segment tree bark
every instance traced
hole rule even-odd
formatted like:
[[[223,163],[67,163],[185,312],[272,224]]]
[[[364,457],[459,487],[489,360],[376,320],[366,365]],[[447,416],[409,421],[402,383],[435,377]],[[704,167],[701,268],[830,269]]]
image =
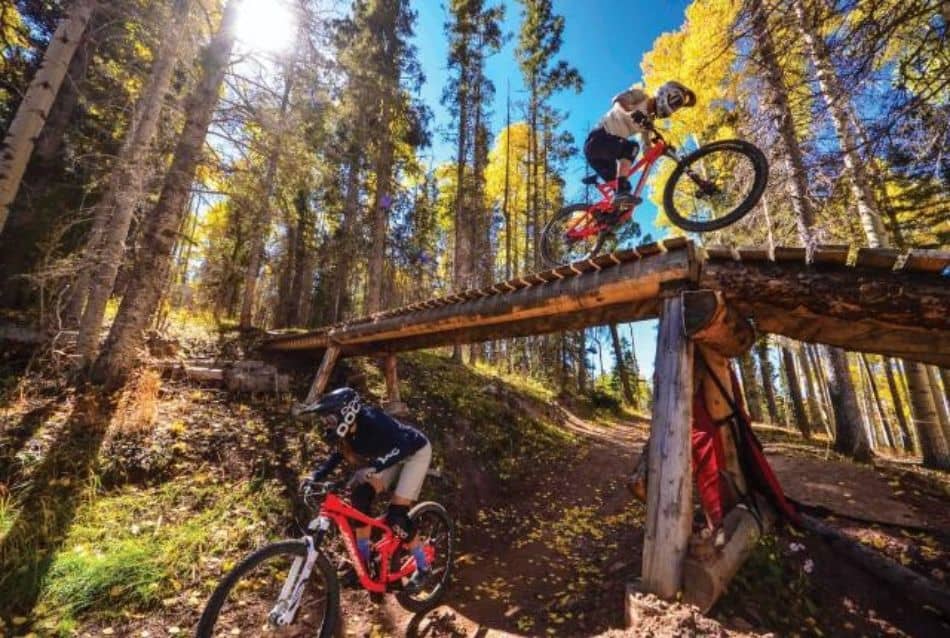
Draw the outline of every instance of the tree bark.
[[[628,371],[624,361],[624,355],[618,332],[616,323],[611,323],[609,326],[615,357],[617,370],[620,377],[622,390],[626,401],[631,406],[636,406],[635,398],[631,388]]]
[[[950,445],[950,414],[948,414],[946,402],[946,395],[940,387],[940,381],[938,377],[936,366],[926,366],[929,383],[931,387],[938,419],[946,442]]]
[[[191,2],[187,0],[178,0],[172,17],[155,58],[148,83],[136,108],[132,125],[126,137],[111,176],[109,189],[97,209],[95,221],[87,242],[86,250],[90,263],[77,280],[74,300],[82,311],[77,340],[77,350],[82,365],[89,365],[95,357],[107,303],[113,291],[117,274],[122,261],[135,207],[140,200],[146,173],[146,160],[159,125],[164,99],[169,90]]]
[[[769,111],[775,120],[775,125],[785,148],[784,159],[788,175],[787,188],[794,214],[799,236],[809,252],[815,244],[814,228],[816,216],[808,194],[808,178],[802,149],[797,136],[789,100],[789,93],[776,52],[774,43],[768,24],[766,11],[761,0],[755,0],[750,4],[753,31],[764,72],[764,78],[768,87],[772,107]]]
[[[756,344],[755,349],[761,375],[763,391],[765,396],[767,409],[771,423],[775,424],[779,424],[779,415],[776,400],[773,379],[773,372],[771,363],[768,357],[768,340],[767,336],[763,336]]]
[[[826,378],[823,372],[816,346],[812,344],[804,344],[810,367],[814,374],[814,379],[821,398],[820,402],[823,414],[823,420],[825,427],[830,439],[834,439],[834,421],[833,412],[831,406],[831,400]]]
[[[183,217],[188,196],[227,69],[234,42],[234,26],[238,3],[232,0],[226,6],[221,25],[201,57],[201,75],[185,107],[186,120],[158,201],[149,219],[128,288],[106,342],[94,368],[94,376],[113,387],[122,383],[138,359],[138,351],[142,343],[143,332],[155,311],[168,275],[171,255]]]
[[[2,233],[12,205],[18,191],[37,138],[41,131],[92,14],[97,4],[96,0],[75,0],[58,26],[47,48],[42,62],[28,88],[0,147],[0,233]]]
[[[896,450],[897,447],[879,392],[867,355],[862,354],[860,357],[872,395],[876,409],[887,444],[890,448]]]
[[[891,358],[884,357],[883,361],[887,383],[892,399],[895,414],[901,434],[901,442],[904,450],[912,453],[914,450],[913,442],[899,388],[895,378],[894,368],[895,364]]]
[[[80,85],[85,78],[93,50],[89,35],[96,27],[96,18],[92,15],[91,24],[87,24],[67,71],[66,75],[37,140],[34,152],[35,157],[43,163],[49,163],[56,159],[62,146],[62,142],[71,120],[72,115],[80,98]]]
[[[381,113],[380,127],[384,133],[379,141],[380,147],[376,165],[376,186],[373,203],[371,234],[371,246],[367,270],[366,313],[371,314],[382,309],[382,295],[384,275],[384,264],[386,252],[389,217],[389,206],[385,198],[391,198],[394,149],[389,129],[392,118],[392,105],[384,98]]]
[[[836,423],[834,449],[839,452],[860,462],[869,462],[872,454],[866,431],[862,426],[857,397],[851,377],[845,353],[839,349],[823,345],[824,354],[828,360],[828,387]]]
[[[738,357],[739,369],[750,415],[753,420],[759,422],[763,422],[762,399],[756,379],[755,365],[750,352]]]
[[[811,439],[811,429],[808,417],[804,405],[801,386],[795,366],[794,358],[790,350],[786,347],[782,345],[781,350],[783,363],[790,393],[794,419],[805,439]]]
[[[796,355],[801,373],[802,377],[801,381],[805,390],[807,411],[809,415],[810,422],[814,424],[821,424],[823,428],[828,428],[824,422],[823,416],[819,402],[819,393],[811,371],[804,343],[798,343],[796,350]]]
[[[912,420],[917,432],[925,467],[948,470],[950,466],[950,450],[941,428],[932,390],[930,384],[926,367],[922,364],[910,361],[904,361],[904,369],[907,380]]]

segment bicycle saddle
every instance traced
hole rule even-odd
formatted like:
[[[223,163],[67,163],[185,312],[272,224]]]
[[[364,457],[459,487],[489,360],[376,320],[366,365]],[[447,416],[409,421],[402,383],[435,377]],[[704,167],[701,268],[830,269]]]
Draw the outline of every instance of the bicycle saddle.
[[[581,181],[582,184],[589,185],[596,185],[599,181],[599,176],[596,174],[592,174],[584,177]]]

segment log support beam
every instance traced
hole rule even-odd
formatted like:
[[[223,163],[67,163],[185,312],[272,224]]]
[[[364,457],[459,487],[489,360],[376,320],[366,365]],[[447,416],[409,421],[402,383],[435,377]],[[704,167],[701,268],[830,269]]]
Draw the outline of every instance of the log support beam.
[[[318,399],[324,392],[336,363],[339,358],[340,350],[337,346],[331,345],[326,350],[317,373],[312,383],[304,403],[309,404]]]
[[[387,391],[386,401],[383,406],[384,411],[393,416],[404,416],[408,414],[408,406],[400,400],[399,383],[397,369],[397,360],[395,355],[390,354],[384,357],[382,361],[382,365],[386,383]]]
[[[655,397],[648,456],[649,477],[647,495],[647,511],[642,567],[642,588],[663,598],[674,599],[681,588],[684,561],[687,553],[692,521],[692,495],[690,435],[692,416],[692,397],[693,347],[684,332],[683,297],[675,296],[664,301],[661,312],[654,378]]]
[[[721,551],[713,552],[704,557],[689,556],[685,561],[683,573],[683,601],[696,606],[704,613],[708,612],[725,591],[729,583],[749,555],[760,537],[769,531],[774,523],[775,513],[763,499],[758,499],[758,510],[762,519],[757,518],[751,511],[744,506],[733,508],[725,517],[723,524],[728,540]]]

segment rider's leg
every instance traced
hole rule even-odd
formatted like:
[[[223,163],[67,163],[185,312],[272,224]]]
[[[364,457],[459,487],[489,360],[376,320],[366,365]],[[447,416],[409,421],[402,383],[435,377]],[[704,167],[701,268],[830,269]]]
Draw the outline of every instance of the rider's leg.
[[[419,571],[425,572],[428,568],[422,545],[416,534],[408,515],[408,511],[411,506],[418,498],[430,464],[432,452],[431,445],[428,444],[404,461],[399,475],[399,479],[387,515],[387,521],[397,533],[402,532],[408,547],[413,554]]]
[[[368,516],[371,516],[371,505],[377,491],[371,483],[366,482],[358,484],[354,487],[351,493],[351,501],[355,509]],[[368,565],[372,546],[371,539],[371,527],[358,522],[354,522],[354,532],[357,542],[357,548],[364,563]]]

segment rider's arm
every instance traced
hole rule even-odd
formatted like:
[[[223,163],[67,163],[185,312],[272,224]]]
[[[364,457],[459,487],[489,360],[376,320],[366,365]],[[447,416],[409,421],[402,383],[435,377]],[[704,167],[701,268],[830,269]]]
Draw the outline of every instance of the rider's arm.
[[[344,458],[343,454],[339,451],[334,451],[325,461],[315,468],[311,476],[311,480],[318,481],[323,480],[327,476],[335,469],[337,468]]]

